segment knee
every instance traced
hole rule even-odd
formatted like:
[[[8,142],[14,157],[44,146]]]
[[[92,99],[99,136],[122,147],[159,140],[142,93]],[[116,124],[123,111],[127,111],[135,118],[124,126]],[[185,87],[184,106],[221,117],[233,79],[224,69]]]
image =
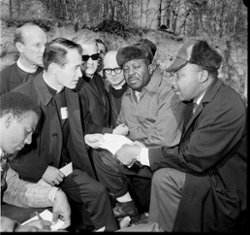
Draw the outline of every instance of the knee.
[[[91,190],[94,196],[95,195],[99,195],[107,193],[107,190],[105,186],[99,182],[95,182],[97,183],[91,185]]]
[[[169,168],[163,168],[158,170],[153,174],[152,183],[154,184],[158,184],[162,181],[163,177],[166,178],[164,177],[168,178],[171,173],[171,170],[173,169]]]
[[[163,187],[178,188],[182,188],[185,182],[186,175],[185,173],[172,168],[163,168],[156,171],[153,176],[152,183],[152,187],[162,188]]]

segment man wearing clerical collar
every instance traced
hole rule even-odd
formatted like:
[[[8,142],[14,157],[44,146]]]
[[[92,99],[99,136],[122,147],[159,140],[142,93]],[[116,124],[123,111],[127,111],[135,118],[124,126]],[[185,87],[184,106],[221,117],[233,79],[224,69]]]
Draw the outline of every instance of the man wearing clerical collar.
[[[14,35],[14,44],[19,54],[18,60],[13,64],[2,70],[0,78],[1,80],[1,87],[0,94],[3,94],[12,90],[19,85],[33,78],[43,70],[43,63],[42,59],[45,46],[47,40],[47,36],[43,29],[37,25],[32,23],[27,23],[17,29]]]

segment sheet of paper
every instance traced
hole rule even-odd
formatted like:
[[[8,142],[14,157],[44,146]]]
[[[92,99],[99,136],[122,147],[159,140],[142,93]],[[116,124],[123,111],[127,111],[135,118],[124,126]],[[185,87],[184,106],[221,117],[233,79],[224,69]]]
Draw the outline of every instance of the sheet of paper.
[[[51,231],[56,231],[60,229],[61,228],[63,228],[64,224],[64,223],[65,222],[60,219],[59,218],[55,224],[54,222],[53,224],[52,219],[53,214],[47,209],[45,210],[44,211],[40,213],[40,216],[45,220],[52,222],[51,229]],[[30,219],[22,223],[22,225],[24,225],[29,222],[34,220],[38,220],[39,219],[38,216],[35,216]]]
[[[69,163],[65,166],[59,169],[65,176],[66,177],[73,172],[73,166],[71,161],[70,163]]]
[[[113,155],[120,149],[122,145],[127,144],[133,145],[132,144],[134,143],[131,140],[124,136],[120,135],[111,134],[105,133],[104,136],[104,142],[101,142],[99,147],[105,149],[106,149],[112,153]]]

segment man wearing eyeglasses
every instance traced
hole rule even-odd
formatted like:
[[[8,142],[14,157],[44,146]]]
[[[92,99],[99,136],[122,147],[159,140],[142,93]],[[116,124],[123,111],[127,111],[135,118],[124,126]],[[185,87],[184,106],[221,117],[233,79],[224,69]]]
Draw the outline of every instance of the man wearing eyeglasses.
[[[128,129],[125,125],[121,124],[116,127],[112,126],[111,110],[111,106],[109,98],[104,86],[103,78],[97,73],[98,63],[99,56],[97,43],[94,37],[90,37],[83,35],[73,38],[73,41],[81,45],[83,50],[82,55],[82,61],[81,70],[83,74],[82,78],[79,81],[76,88],[81,99],[88,107],[92,115],[92,118],[95,123],[101,126],[109,128],[114,128],[112,131],[113,134],[118,134],[127,135]],[[109,132],[109,130],[107,129],[103,131]]]
[[[108,92],[110,96],[112,109],[112,121],[113,125],[116,125],[117,118],[120,111],[122,97],[127,88],[127,84],[125,80],[122,68],[117,64],[116,56],[117,54],[117,50],[110,50],[112,51],[108,51],[104,57],[103,62],[103,66],[104,78],[109,84],[108,88]]]

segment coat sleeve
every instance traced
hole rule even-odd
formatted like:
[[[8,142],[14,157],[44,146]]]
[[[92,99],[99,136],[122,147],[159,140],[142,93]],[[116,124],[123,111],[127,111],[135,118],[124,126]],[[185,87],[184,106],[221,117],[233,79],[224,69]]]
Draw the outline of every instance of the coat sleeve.
[[[148,132],[147,138],[137,140],[143,143],[149,147],[161,146],[172,147],[178,145],[180,141],[182,131],[183,121],[183,113],[185,106],[177,97],[172,90],[167,87],[160,91],[157,98],[158,99],[157,106],[158,104],[157,111],[157,117],[155,121],[149,129]]]
[[[40,157],[33,151],[29,152],[30,153],[25,153],[25,151],[21,150],[13,156],[13,160],[9,161],[10,164],[12,168],[13,169],[19,174],[20,178],[31,182],[35,182],[39,181],[42,177],[48,166],[48,164]],[[34,172],[33,168],[34,169],[36,170]]]
[[[234,149],[240,142],[244,134],[246,127],[246,117],[242,102],[235,101],[224,99],[219,102],[210,104],[206,106],[196,121],[192,124],[190,136],[182,140],[179,146],[172,148],[168,148],[166,147],[149,149],[149,159],[152,170],[156,170],[163,167],[174,167],[183,171],[190,172],[197,172],[202,173],[227,157],[234,153]]]
[[[88,108],[88,107],[84,98],[82,96],[80,99],[81,111],[81,115],[84,131],[83,129],[84,136],[85,134],[102,133],[112,133],[113,129],[108,127],[103,127],[93,122],[92,115]]]
[[[53,200],[58,189],[59,188],[53,187],[41,180],[38,184],[37,182],[36,184],[21,180],[16,172],[8,166],[7,171],[6,178],[7,188],[5,192],[4,190],[3,197],[3,201],[9,204],[14,205],[20,207],[47,207],[52,206]]]

